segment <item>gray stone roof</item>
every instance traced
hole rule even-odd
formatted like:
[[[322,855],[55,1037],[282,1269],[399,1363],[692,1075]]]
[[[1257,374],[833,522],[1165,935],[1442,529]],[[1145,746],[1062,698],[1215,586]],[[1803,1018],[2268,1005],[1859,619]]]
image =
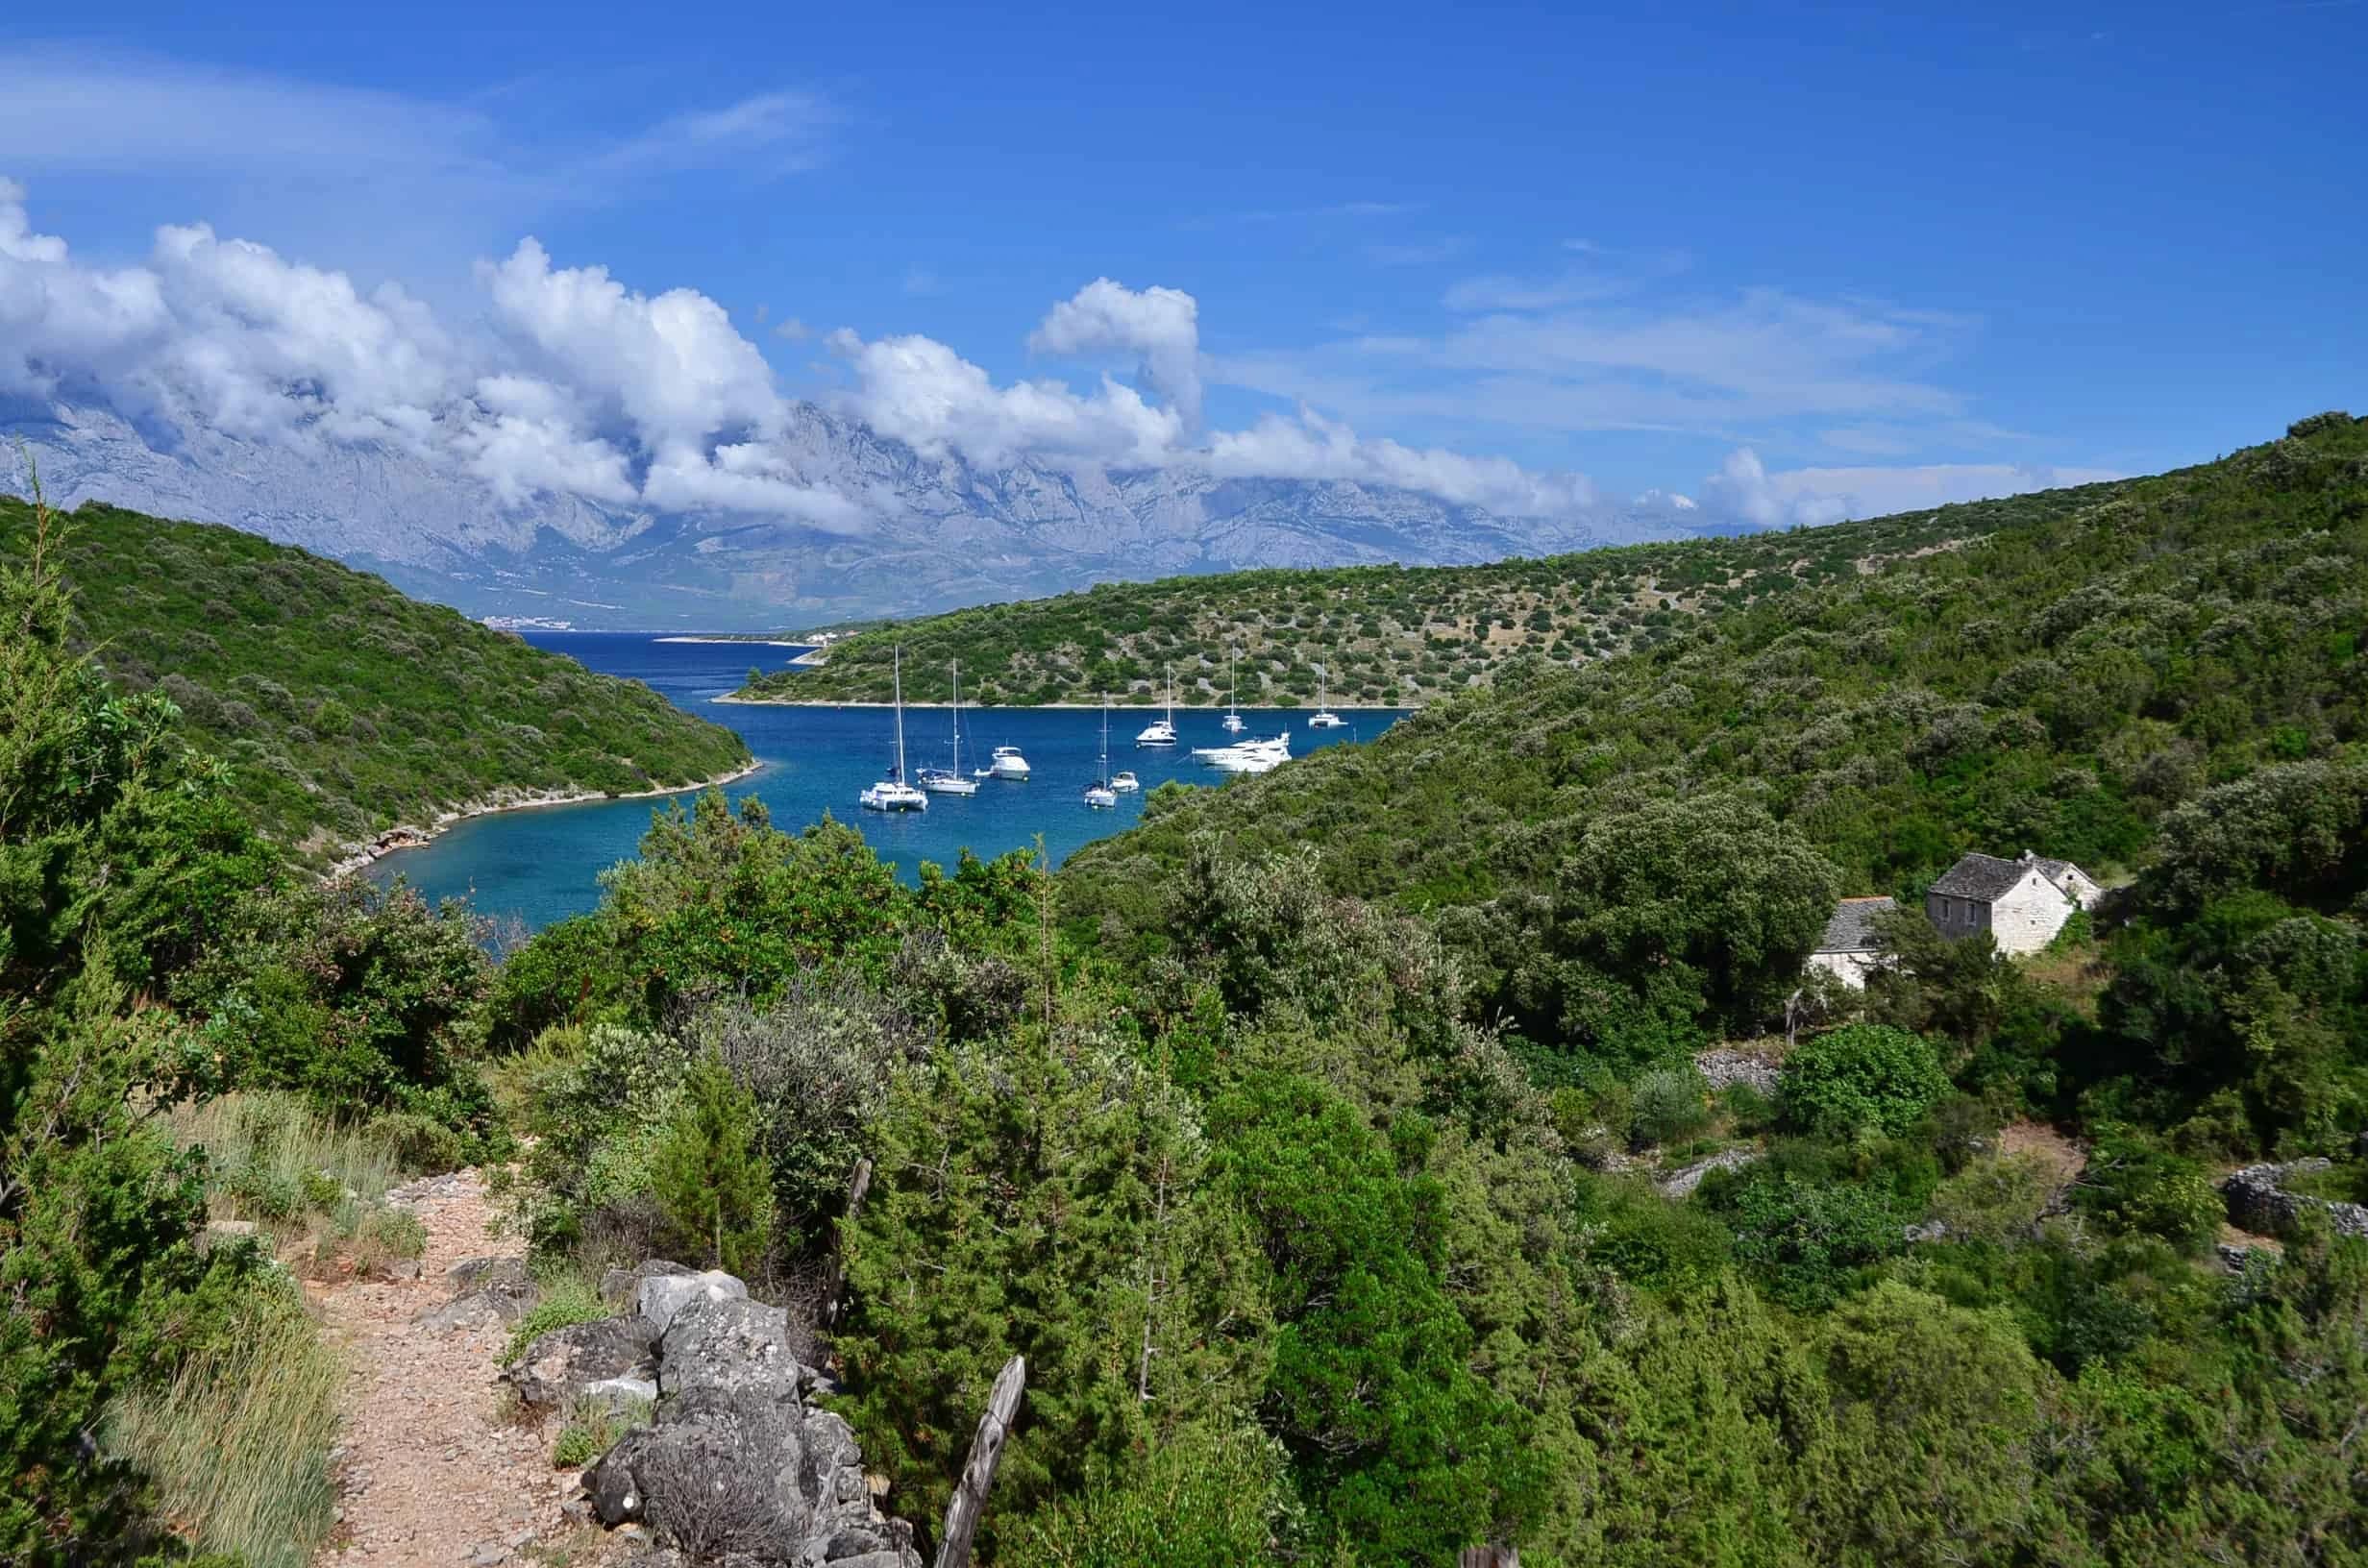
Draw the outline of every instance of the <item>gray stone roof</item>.
[[[2035,856],[2032,862],[2051,882],[2060,883],[2068,875],[2075,874],[2086,876],[2074,863],[2064,860]]]
[[[1992,901],[2014,886],[2034,866],[2032,862],[2004,859],[1976,852],[1967,854],[1932,885],[1930,891],[1935,894],[1985,902]]]
[[[1888,896],[1868,896],[1840,899],[1815,950],[1819,952],[1864,952],[1873,950],[1876,944],[1871,926],[1876,916],[1897,908],[1896,900]]]

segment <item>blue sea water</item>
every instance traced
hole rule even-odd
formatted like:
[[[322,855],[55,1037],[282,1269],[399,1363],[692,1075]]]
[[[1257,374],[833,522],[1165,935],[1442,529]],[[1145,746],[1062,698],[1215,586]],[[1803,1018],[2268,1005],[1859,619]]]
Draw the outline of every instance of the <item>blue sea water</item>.
[[[750,669],[782,669],[803,649],[786,647],[669,642],[636,633],[530,632],[528,640],[601,673],[641,680],[679,706],[740,732],[760,763],[759,771],[727,788],[732,800],[752,795],[765,801],[777,825],[795,828],[829,815],[852,825],[910,882],[925,859],[950,868],[966,846],[984,858],[1032,845],[1040,833],[1054,863],[1092,841],[1123,830],[1141,816],[1143,794],[1121,794],[1116,810],[1092,810],[1080,796],[1098,772],[1102,722],[1098,711],[994,708],[963,711],[963,768],[982,767],[993,745],[1019,745],[1034,769],[1028,783],[983,780],[974,797],[932,796],[926,813],[882,815],[858,808],[857,792],[881,777],[893,751],[893,715],[885,708],[753,705],[716,701],[742,684]],[[539,927],[597,907],[599,871],[631,855],[662,799],[632,799],[513,811],[457,822],[425,847],[393,853],[372,869],[382,880],[402,876],[430,897],[467,896],[481,914]],[[1179,747],[1138,750],[1132,741],[1150,712],[1128,706],[1110,713],[1111,768],[1137,772],[1147,792],[1164,780],[1222,781],[1188,757],[1191,747],[1225,743],[1215,710],[1178,710]],[[1294,754],[1377,735],[1400,715],[1394,710],[1343,710],[1347,727],[1321,732],[1305,728],[1306,710],[1244,710],[1247,737],[1291,730]],[[950,709],[907,706],[906,742],[911,768],[942,765],[950,759]]]

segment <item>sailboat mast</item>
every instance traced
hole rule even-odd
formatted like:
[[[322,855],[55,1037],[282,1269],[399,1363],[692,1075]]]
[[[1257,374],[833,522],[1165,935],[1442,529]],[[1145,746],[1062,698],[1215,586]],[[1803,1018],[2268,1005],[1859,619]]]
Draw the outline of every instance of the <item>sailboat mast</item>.
[[[896,780],[901,784],[905,777],[905,756],[900,687],[900,645],[894,649],[892,665],[896,717]]]
[[[952,771],[958,773],[960,770],[959,699],[959,659],[952,661]]]

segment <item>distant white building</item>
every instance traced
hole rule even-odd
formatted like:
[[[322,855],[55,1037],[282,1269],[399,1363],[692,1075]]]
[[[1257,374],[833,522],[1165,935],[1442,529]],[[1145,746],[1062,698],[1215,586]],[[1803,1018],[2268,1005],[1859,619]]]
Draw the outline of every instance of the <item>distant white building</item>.
[[[1855,990],[1863,988],[1878,957],[1878,945],[1873,929],[1875,917],[1897,909],[1896,900],[1888,896],[1864,896],[1840,899],[1817,945],[1808,959],[1807,968],[1831,973]]]
[[[2019,859],[2010,860],[1969,852],[1930,887],[1926,898],[1926,915],[1945,938],[1958,939],[1987,930],[2001,951],[2016,956],[2044,949],[2075,911],[2092,907],[2103,889],[2070,861],[2044,859],[2026,851]]]

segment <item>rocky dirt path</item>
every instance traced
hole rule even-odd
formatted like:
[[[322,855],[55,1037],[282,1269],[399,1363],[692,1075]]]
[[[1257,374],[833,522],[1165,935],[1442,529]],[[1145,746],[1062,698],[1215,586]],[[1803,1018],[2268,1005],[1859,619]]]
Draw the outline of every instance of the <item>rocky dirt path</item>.
[[[541,1540],[565,1531],[558,1504],[576,1478],[550,1467],[547,1433],[499,1419],[493,1379],[508,1330],[489,1310],[438,1313],[455,1295],[448,1270],[464,1259],[518,1255],[518,1240],[489,1236],[490,1204],[479,1174],[466,1171],[411,1185],[399,1197],[424,1223],[428,1240],[416,1279],[357,1279],[308,1286],[351,1366],[340,1458],[341,1524],[320,1556],[320,1567],[485,1568],[525,1559]]]

